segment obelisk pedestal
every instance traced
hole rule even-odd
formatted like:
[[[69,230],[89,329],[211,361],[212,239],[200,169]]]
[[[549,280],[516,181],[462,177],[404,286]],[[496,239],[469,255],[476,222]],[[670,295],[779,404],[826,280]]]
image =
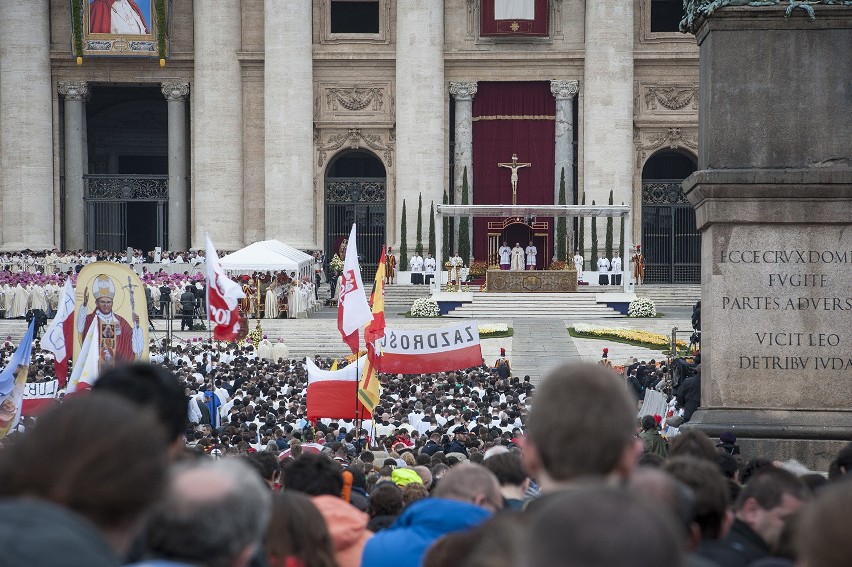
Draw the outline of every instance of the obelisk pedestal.
[[[852,114],[842,100],[852,100],[852,57],[837,58],[837,45],[852,45],[852,8],[816,5],[816,20],[810,21],[802,11],[785,20],[783,7],[719,9],[700,23],[696,34],[700,49],[699,170],[684,182],[686,196],[695,207],[697,224],[702,234],[702,405],[688,425],[714,436],[729,430],[737,435],[745,457],[792,458],[823,471],[852,434],[852,218],[852,165],[849,148]]]

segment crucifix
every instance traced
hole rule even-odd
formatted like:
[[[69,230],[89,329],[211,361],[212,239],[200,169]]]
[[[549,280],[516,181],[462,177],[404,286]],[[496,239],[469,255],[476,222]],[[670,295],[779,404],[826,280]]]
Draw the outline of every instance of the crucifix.
[[[518,173],[518,169],[527,167],[531,167],[531,163],[519,163],[518,160],[517,154],[512,154],[512,162],[498,163],[498,167],[507,168],[511,170],[512,201],[512,205],[516,205],[517,195]]]

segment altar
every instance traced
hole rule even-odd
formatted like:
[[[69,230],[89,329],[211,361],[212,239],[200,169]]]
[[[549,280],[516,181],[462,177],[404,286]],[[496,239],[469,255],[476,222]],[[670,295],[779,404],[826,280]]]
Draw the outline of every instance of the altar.
[[[520,292],[524,293],[563,292],[576,292],[578,287],[577,273],[574,268],[562,270],[542,270],[518,271],[490,269],[486,273],[486,292]]]

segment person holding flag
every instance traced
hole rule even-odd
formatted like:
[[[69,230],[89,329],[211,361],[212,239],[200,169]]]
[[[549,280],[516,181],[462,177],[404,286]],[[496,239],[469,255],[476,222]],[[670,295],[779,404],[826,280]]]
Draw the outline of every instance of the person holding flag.
[[[239,300],[247,297],[239,284],[229,279],[221,267],[218,255],[208,234],[206,236],[206,283],[207,297],[206,301],[208,322],[216,323],[212,334],[216,340],[232,341],[236,339],[241,329],[241,320],[239,310]]]
[[[365,328],[365,341],[367,349],[367,362],[359,382],[358,393],[358,398],[362,405],[372,414],[379,402],[380,394],[380,386],[378,378],[379,359],[381,355],[377,350],[377,343],[385,336],[384,295],[384,289],[386,258],[385,250],[383,248],[376,275],[373,289],[370,300],[373,320]]]
[[[346,250],[338,304],[338,328],[344,341],[350,348],[353,354],[357,354],[359,350],[359,336],[358,331],[361,326],[373,320],[373,316],[365,294],[357,255],[356,234],[356,224],[353,223]]]
[[[31,359],[34,330],[34,320],[29,326],[21,342],[11,357],[6,367],[0,374],[0,438],[4,437],[11,431],[15,429],[20,421],[24,390],[27,380]]]

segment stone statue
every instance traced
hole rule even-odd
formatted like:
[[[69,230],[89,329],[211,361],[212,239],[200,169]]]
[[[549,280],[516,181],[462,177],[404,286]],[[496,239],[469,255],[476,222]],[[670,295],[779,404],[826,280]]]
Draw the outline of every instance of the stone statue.
[[[531,167],[532,163],[519,163],[518,160],[517,154],[512,154],[512,162],[498,163],[498,167],[507,168],[511,170],[511,178],[510,180],[512,188],[512,204],[516,205],[517,188],[518,180],[518,169],[527,167]]]
[[[717,9],[729,6],[749,6],[753,7],[772,6],[780,4],[780,0],[685,0],[684,5],[685,14],[680,24],[680,31],[684,33],[696,33],[701,19],[709,16]],[[794,9],[803,9],[811,19],[815,19],[815,13],[812,5],[820,3],[831,5],[841,5],[852,6],[852,0],[790,0],[784,17],[790,17]]]

